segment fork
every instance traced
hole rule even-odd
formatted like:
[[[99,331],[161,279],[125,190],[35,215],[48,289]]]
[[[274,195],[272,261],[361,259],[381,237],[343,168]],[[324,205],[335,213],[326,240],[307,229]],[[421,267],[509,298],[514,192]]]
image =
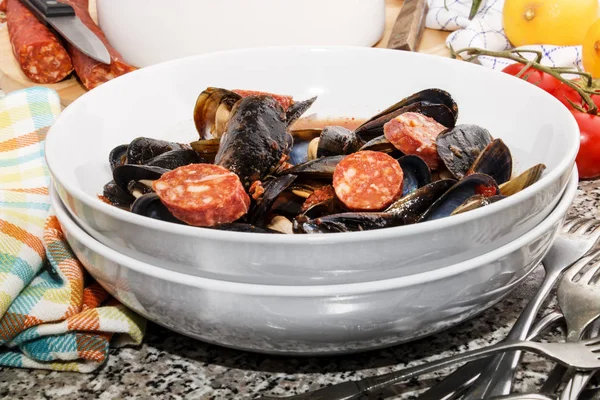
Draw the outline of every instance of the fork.
[[[575,341],[580,340],[587,329],[600,315],[600,286],[597,281],[600,280],[600,250],[596,250],[586,256],[566,271],[558,286],[557,293],[558,304],[562,311],[567,325],[567,341]],[[572,377],[560,396],[560,400],[576,399],[594,373],[577,373]],[[565,368],[557,366],[551,373],[541,390],[544,394],[557,389],[556,382],[560,383],[565,372]]]
[[[583,256],[597,243],[600,236],[600,221],[594,219],[574,218],[567,218],[561,230],[554,243],[544,258],[543,263],[546,274],[537,292],[522,312],[509,333],[506,339],[525,339],[541,306],[560,278],[563,272]],[[475,377],[479,375],[474,384],[462,400],[468,400],[509,394],[511,390],[513,377],[520,358],[520,352],[512,352],[497,356],[492,360],[483,360],[465,365],[431,388],[420,396],[419,400],[449,400],[464,392],[466,382],[473,381]]]
[[[350,400],[357,399],[368,393],[380,390],[390,385],[422,374],[429,373],[459,362],[468,362],[487,357],[493,354],[510,350],[526,350],[540,355],[571,368],[579,370],[592,370],[600,368],[600,337],[576,342],[558,343],[543,343],[530,341],[506,340],[491,346],[474,350],[428,363],[381,375],[369,377],[356,381],[348,381],[299,395],[286,397],[291,400]],[[276,399],[272,397],[262,397],[263,400]]]

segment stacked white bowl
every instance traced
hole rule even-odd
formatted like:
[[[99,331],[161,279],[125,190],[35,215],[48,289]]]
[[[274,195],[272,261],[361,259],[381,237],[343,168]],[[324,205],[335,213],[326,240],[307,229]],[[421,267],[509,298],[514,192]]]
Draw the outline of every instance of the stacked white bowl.
[[[68,240],[90,273],[122,302],[153,321],[195,338],[245,350],[290,354],[316,354],[358,351],[412,340],[459,323],[499,301],[537,265],[547,251],[576,192],[577,174],[573,166],[579,139],[575,120],[561,103],[534,86],[510,76],[459,61],[411,53],[350,47],[277,47],[223,52],[181,59],[142,69],[101,86],[69,105],[47,135],[46,156],[56,189],[52,199]],[[368,117],[404,97],[425,88],[436,87],[449,91],[459,106],[459,123],[479,124],[504,140],[513,153],[516,174],[540,162],[548,166],[542,178],[531,187],[489,206],[439,220],[372,231],[314,235],[270,235],[222,231],[178,225],[146,218],[111,206],[96,198],[111,177],[108,154],[112,148],[140,136],[187,142],[198,139],[192,121],[192,108],[199,93],[208,86],[251,89],[294,95],[295,100],[319,95],[310,112],[319,117]]]

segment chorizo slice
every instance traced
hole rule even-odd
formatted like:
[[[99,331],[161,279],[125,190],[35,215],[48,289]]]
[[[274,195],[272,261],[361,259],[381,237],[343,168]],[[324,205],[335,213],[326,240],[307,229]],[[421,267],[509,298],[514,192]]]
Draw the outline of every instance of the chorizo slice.
[[[292,96],[275,94],[266,92],[248,90],[236,89],[232,91],[243,97],[254,96],[260,95],[264,95],[273,97],[282,107],[286,111],[294,102]]]
[[[190,225],[208,227],[235,221],[247,213],[250,205],[250,200],[238,176],[225,168],[211,164],[189,164],[165,173],[157,180],[153,182],[153,188],[167,209],[178,219]]]
[[[427,164],[433,170],[437,169],[441,160],[437,152],[436,137],[447,128],[431,118],[419,113],[407,112],[396,117],[384,125],[384,134],[386,138],[392,145],[405,154],[416,155],[421,157]]]
[[[356,211],[383,210],[401,196],[403,185],[403,172],[397,160],[382,152],[370,151],[360,151],[344,158],[336,167],[333,177],[333,184],[336,196],[350,209]]]
[[[50,84],[59,82],[66,78],[73,70],[72,61],[67,51],[53,32],[39,21],[37,17],[18,0],[5,0],[6,13],[9,36],[15,58],[24,74],[33,82],[43,84]]]
[[[110,80],[135,70],[136,68],[126,63],[121,56],[109,43],[101,29],[98,27],[89,14],[89,4],[88,0],[60,0],[61,3],[69,4],[74,9],[77,16],[90,30],[96,34],[106,47],[111,57],[111,64],[105,64],[93,59],[67,43],[67,49],[73,63],[74,68],[83,85],[90,90]]]

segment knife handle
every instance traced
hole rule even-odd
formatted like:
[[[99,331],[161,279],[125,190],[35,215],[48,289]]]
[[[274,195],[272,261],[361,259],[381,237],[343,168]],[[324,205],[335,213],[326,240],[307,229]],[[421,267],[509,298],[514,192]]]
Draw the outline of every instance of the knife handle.
[[[29,0],[30,3],[40,12],[45,16],[48,17],[71,16],[75,16],[75,11],[70,5],[53,0]]]

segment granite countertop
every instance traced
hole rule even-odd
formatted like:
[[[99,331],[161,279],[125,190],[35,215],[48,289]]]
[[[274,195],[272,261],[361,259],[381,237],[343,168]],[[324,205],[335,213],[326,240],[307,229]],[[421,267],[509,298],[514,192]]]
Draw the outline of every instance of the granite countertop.
[[[19,399],[148,399],[152,398],[193,399],[219,399],[252,398],[259,394],[290,394],[372,374],[379,374],[420,362],[491,344],[503,338],[543,278],[543,269],[539,267],[530,277],[507,298],[482,314],[449,330],[415,342],[377,351],[340,357],[302,358],[273,357],[221,348],[188,338],[153,324],[149,324],[143,345],[137,348],[113,349],[107,363],[99,370],[90,374],[13,369],[0,369],[0,398]],[[531,392],[539,388],[553,364],[537,356],[526,354],[517,375],[516,391]],[[581,182],[576,201],[569,212],[576,215],[600,218],[600,180]],[[388,399],[414,399],[417,392],[431,385],[435,379],[446,374],[451,370],[445,370],[440,373],[422,376],[390,391]],[[554,309],[556,304],[553,298],[545,306],[544,314]],[[562,334],[558,327],[549,336]]]

